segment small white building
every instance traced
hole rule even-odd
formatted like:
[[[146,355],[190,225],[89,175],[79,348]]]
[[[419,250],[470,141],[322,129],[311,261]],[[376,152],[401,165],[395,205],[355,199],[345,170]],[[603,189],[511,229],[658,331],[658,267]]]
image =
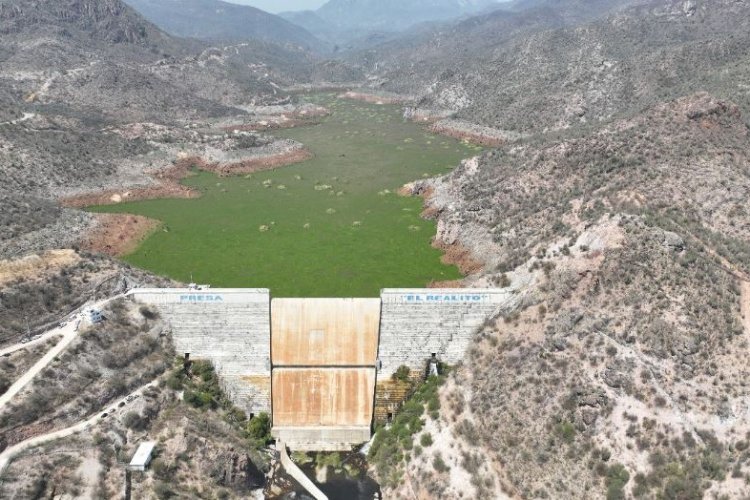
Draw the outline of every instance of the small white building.
[[[148,441],[140,444],[127,468],[130,470],[137,471],[144,471],[150,462],[151,461],[156,442],[152,441]]]

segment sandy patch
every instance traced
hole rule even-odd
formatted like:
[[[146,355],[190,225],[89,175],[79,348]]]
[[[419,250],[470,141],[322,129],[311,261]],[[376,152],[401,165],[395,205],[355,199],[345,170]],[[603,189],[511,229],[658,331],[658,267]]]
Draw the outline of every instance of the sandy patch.
[[[742,321],[744,329],[746,335],[750,335],[750,282],[746,281],[741,281],[741,309]]]
[[[97,498],[96,491],[99,480],[99,473],[102,467],[93,450],[89,450],[83,455],[82,460],[77,472],[82,481],[82,485],[83,491],[78,499],[85,500],[91,500]]]
[[[39,255],[30,255],[19,259],[11,260],[4,260],[0,261],[0,286],[18,279],[21,279],[38,275],[40,272],[54,269],[58,269],[72,265],[78,262],[80,258],[74,250],[66,249],[61,250],[51,250]]]

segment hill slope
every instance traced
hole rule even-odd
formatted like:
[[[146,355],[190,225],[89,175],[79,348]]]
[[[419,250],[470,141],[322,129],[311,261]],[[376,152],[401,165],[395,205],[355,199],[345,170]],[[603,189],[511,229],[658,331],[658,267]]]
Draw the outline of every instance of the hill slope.
[[[568,9],[534,9],[517,12],[498,12],[458,24],[452,29],[434,31],[428,36],[391,43],[362,54],[360,59],[371,69],[373,79],[386,89],[424,98],[419,106],[451,109],[460,117],[494,127],[524,131],[552,130],[592,124],[703,88],[723,97],[733,99],[745,109],[750,109],[750,92],[739,83],[747,79],[750,66],[746,62],[750,53],[750,7],[746,2],[699,0],[694,2],[652,2],[616,12],[603,19],[577,24],[586,12],[577,1]],[[598,2],[603,11],[618,2]]]
[[[254,39],[283,45],[288,44],[316,50],[324,48],[322,43],[306,30],[279,17],[250,6],[233,4],[216,0],[126,0],[128,4],[152,22],[166,31],[176,36],[218,40],[243,40]]]
[[[704,498],[747,498],[750,490],[743,479],[750,471],[750,456],[745,452],[750,429],[746,409],[750,322],[750,219],[743,205],[750,193],[750,174],[747,168],[750,134],[737,106],[702,93],[657,106],[579,139],[535,141],[488,152],[438,180],[417,183],[414,189],[427,195],[429,211],[438,218],[438,241],[467,248],[486,265],[470,284],[520,287],[526,295],[525,306],[490,322],[480,331],[461,368],[442,392],[441,417],[424,425],[433,439],[407,463],[408,473],[389,474],[389,463],[382,461],[383,477],[407,479],[392,489],[393,496],[496,498],[498,489],[518,498]],[[438,455],[448,468],[432,465]]]

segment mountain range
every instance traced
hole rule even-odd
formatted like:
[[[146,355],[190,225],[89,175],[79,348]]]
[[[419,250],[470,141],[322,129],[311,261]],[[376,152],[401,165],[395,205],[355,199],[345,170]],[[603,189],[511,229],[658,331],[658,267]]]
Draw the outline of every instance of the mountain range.
[[[350,60],[366,69],[374,87],[417,97],[419,107],[444,109],[455,113],[457,117],[493,127],[521,132],[538,132],[597,124],[617,116],[638,111],[661,100],[680,97],[693,90],[709,90],[750,110],[750,96],[741,83],[750,75],[749,55],[750,11],[746,2],[662,2],[601,1],[593,2],[568,2],[565,9],[551,7],[555,2],[532,2],[530,8],[499,11],[410,37],[405,37],[353,54]]]
[[[464,16],[473,15],[499,6],[496,0],[413,0],[406,2],[395,0],[331,0],[315,11],[287,12],[279,15],[305,28],[320,38],[346,46],[352,45],[359,46],[372,44],[370,37],[374,34],[384,34],[400,32],[422,23],[448,21]]]
[[[253,7],[214,0],[126,0],[128,4],[149,20],[169,33],[177,36],[211,40],[239,41],[252,39],[284,45],[288,44],[314,50],[323,50],[323,43],[303,28],[274,15]]]

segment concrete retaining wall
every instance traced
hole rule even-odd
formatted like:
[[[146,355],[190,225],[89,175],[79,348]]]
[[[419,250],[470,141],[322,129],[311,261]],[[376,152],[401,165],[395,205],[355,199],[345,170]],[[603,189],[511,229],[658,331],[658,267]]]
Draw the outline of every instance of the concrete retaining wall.
[[[192,358],[209,360],[213,363],[225,390],[237,406],[249,413],[270,412],[270,292],[266,289],[133,289],[128,295],[141,302],[153,305],[170,325],[177,354],[182,355],[189,353]]]
[[[390,377],[402,364],[414,370],[422,370],[433,353],[443,362],[454,364],[462,359],[474,334],[488,318],[496,314],[514,302],[514,297],[509,290],[502,289],[384,289],[381,294],[382,303],[381,308],[380,341],[378,355],[381,366],[378,375],[379,380]]]

